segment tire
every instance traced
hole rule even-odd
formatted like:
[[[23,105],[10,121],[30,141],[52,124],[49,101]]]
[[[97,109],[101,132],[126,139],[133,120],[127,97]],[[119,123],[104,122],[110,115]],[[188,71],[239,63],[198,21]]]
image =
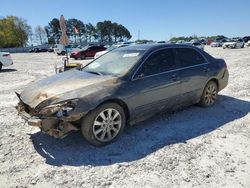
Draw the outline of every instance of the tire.
[[[217,98],[218,92],[218,88],[217,84],[213,81],[209,81],[205,87],[199,103],[200,106],[204,107],[208,107],[213,106]]]
[[[65,55],[66,53],[67,52],[63,51],[62,50],[61,55]]]
[[[2,69],[2,63],[0,61],[0,72]]]
[[[86,59],[86,57],[83,53],[80,57],[81,61],[82,60]]]
[[[82,119],[81,125],[81,129],[83,136],[90,144],[100,147],[108,144],[114,141],[120,136],[123,131],[125,126],[126,118],[123,108],[119,105],[115,103],[107,103],[98,107],[94,110],[90,112],[87,116]],[[112,118],[108,118],[108,116],[111,117]],[[113,121],[112,117],[114,117]],[[109,115],[110,112],[110,116]]]

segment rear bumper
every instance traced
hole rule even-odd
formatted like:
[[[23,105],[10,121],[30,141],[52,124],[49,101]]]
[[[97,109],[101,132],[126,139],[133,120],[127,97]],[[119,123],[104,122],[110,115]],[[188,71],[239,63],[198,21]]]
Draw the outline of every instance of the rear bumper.
[[[218,80],[220,81],[218,81],[219,83],[219,91],[220,91],[225,88],[228,84],[229,77],[229,73],[228,70],[225,70],[225,71],[222,78]]]

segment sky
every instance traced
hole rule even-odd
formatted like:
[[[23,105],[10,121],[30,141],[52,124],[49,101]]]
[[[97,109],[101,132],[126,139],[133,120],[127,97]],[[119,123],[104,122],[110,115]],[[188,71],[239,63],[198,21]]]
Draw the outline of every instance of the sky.
[[[37,25],[46,26],[48,22],[54,18],[59,18],[62,13],[66,19],[73,18],[81,19],[85,23],[90,23],[95,24],[100,21],[109,20],[124,25],[130,32],[133,37],[132,40],[138,39],[138,32],[140,29],[140,39],[157,40],[167,40],[172,37],[196,35],[200,36],[223,35],[230,37],[242,37],[250,34],[250,0],[71,0],[42,0],[38,1],[34,0],[3,0],[0,4],[0,17],[4,17],[8,15],[12,15],[24,18],[34,29]]]

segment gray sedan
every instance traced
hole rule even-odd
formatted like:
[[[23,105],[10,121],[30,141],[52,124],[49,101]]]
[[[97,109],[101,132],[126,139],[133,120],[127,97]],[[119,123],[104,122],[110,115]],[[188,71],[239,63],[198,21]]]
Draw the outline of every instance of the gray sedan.
[[[117,139],[122,132],[126,125],[132,125],[147,118],[163,111],[197,103],[203,107],[211,107],[215,102],[219,91],[226,87],[229,75],[225,61],[222,59],[216,59],[205,52],[195,47],[188,45],[156,44],[151,45],[137,45],[116,49],[102,56],[89,64],[80,70],[73,70],[62,73],[37,82],[24,90],[21,94],[16,93],[20,101],[17,107],[19,114],[31,125],[39,127],[44,132],[55,137],[62,137],[75,130],[81,130],[84,137],[88,142],[96,146],[103,146]]]

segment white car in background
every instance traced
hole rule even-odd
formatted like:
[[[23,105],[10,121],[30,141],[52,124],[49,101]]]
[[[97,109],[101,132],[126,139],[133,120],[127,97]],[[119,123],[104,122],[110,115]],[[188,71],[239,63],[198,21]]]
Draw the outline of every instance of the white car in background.
[[[3,66],[9,66],[13,64],[13,61],[12,61],[10,53],[6,52],[0,52],[0,71],[1,71]]]
[[[213,47],[221,47],[223,45],[221,41],[215,41],[211,43],[210,46]]]
[[[244,41],[241,39],[233,39],[233,40],[226,42],[222,45],[223,49],[229,48],[233,49],[231,48],[243,48],[244,46]]]
[[[211,43],[210,46],[213,47],[222,47],[224,43],[228,42],[228,39],[223,39],[221,40],[217,40]]]
[[[114,45],[110,47],[103,51],[97,52],[94,57],[94,59],[96,59],[101,56],[115,49],[123,47],[128,46],[128,44],[117,44],[119,45]]]
[[[184,44],[194,46],[202,50],[204,50],[204,45],[202,43],[198,42],[187,42],[185,43],[181,43]]]
[[[250,47],[250,39],[246,44],[247,47]]]

